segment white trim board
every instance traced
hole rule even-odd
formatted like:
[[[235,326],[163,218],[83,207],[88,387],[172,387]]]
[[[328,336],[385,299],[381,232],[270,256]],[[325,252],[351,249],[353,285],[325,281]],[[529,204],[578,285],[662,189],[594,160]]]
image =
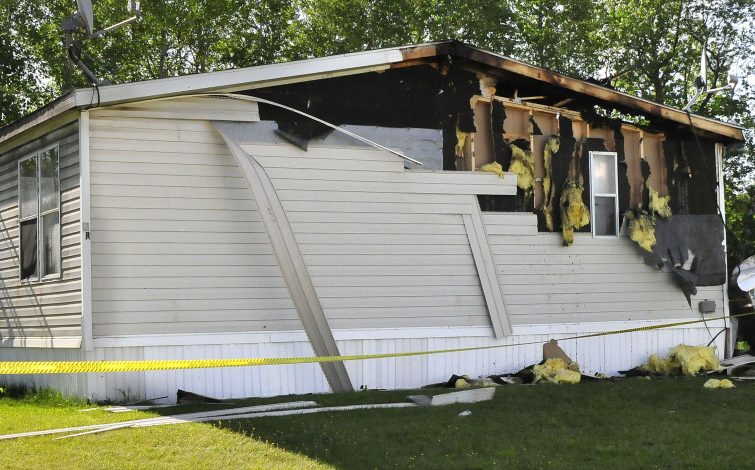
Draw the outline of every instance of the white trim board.
[[[489,244],[477,199],[474,195],[471,214],[462,214],[463,219],[472,253],[489,315],[496,337],[501,338],[511,334],[512,330],[506,310],[500,282]]]
[[[81,255],[81,290],[82,298],[81,331],[84,351],[93,351],[92,314],[92,274],[91,244],[90,235],[90,188],[90,124],[89,111],[82,111],[79,122],[79,152],[80,204],[80,233]]]
[[[75,106],[86,106],[94,101],[102,105],[167,96],[213,91],[232,91],[263,86],[269,86],[306,80],[312,80],[340,75],[353,74],[386,69],[392,64],[403,61],[403,55],[400,48],[362,52],[283,63],[236,69],[140,82],[103,86],[96,90],[92,88],[80,89],[75,90]]]
[[[71,349],[80,348],[82,344],[82,337],[35,337],[17,338],[6,338],[0,339],[0,348],[60,348]]]
[[[134,347],[145,346],[174,346],[224,344],[252,344],[302,342],[309,342],[306,333],[302,330],[214,334],[142,335],[138,336],[115,336],[94,338],[94,347],[99,348]],[[385,328],[332,330],[335,341],[394,339],[442,338],[478,337],[490,338],[494,335],[492,327],[471,326],[469,327],[427,327],[405,328]],[[677,319],[666,320],[573,323],[545,325],[514,325],[512,336],[539,335],[564,335],[599,332],[657,325],[682,321]],[[698,324],[672,327],[671,329],[705,329],[705,324]],[[722,320],[707,322],[712,331],[723,328]]]

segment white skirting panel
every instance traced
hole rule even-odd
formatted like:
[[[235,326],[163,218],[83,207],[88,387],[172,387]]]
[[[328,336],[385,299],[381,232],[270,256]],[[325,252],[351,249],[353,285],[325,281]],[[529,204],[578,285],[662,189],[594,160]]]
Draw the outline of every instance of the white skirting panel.
[[[7,385],[18,385],[35,388],[54,388],[66,395],[78,396],[82,397],[89,396],[89,379],[88,374],[66,374],[64,375],[0,375],[0,387]],[[94,355],[90,353],[84,353],[81,349],[25,348],[1,348],[0,353],[0,361],[6,362],[21,361],[77,361],[94,359]]]
[[[477,377],[517,371],[542,359],[542,344],[550,339],[574,335],[574,328],[566,324],[559,333],[557,325],[549,325],[546,332],[537,327],[515,328],[515,335],[500,340],[494,339],[491,328],[422,328],[355,330],[335,330],[334,334],[342,355],[419,351],[525,343],[534,344],[483,350],[389,359],[350,361],[345,364],[354,387],[394,389],[412,388],[445,381],[454,373]],[[134,401],[141,399],[154,399],[161,402],[174,402],[179,389],[219,398],[231,398],[329,392],[330,388],[318,364],[292,365],[127,373],[0,377],[0,382],[54,387],[68,393],[100,400]],[[156,337],[107,338],[95,343],[95,351],[85,354],[79,350],[10,348],[0,351],[2,361],[59,360],[180,359],[311,356],[313,351],[302,332],[267,332],[263,334],[236,334],[224,336],[225,344],[217,344],[222,335],[192,335],[191,339],[183,336],[162,337],[162,347]],[[709,323],[710,332],[705,328],[675,328],[560,342],[561,347],[588,373],[602,372],[611,375],[645,362],[650,354],[667,354],[669,349],[679,344],[706,345],[721,328],[720,322]],[[720,357],[723,353],[725,337],[722,333],[716,341]],[[618,329],[642,325],[623,322],[611,326]],[[594,331],[604,331],[609,324],[602,323]],[[586,332],[586,324],[581,324],[578,335]]]
[[[542,360],[542,344],[553,338],[567,335],[551,334],[547,335],[520,335],[501,340],[480,337],[353,340],[339,342],[339,347],[343,355],[384,353],[394,351],[411,351],[434,350],[533,342],[536,344],[473,351],[401,358],[347,362],[346,366],[355,387],[395,389],[414,388],[433,383],[444,382],[453,374],[468,375],[474,378],[497,374],[514,372]],[[618,371],[628,369],[645,362],[650,354],[666,355],[671,348],[679,344],[705,345],[712,339],[705,328],[677,328],[559,342],[559,344],[571,358],[579,363],[583,372],[617,375]],[[721,358],[724,351],[724,334],[715,340]],[[711,328],[713,335],[720,330]]]

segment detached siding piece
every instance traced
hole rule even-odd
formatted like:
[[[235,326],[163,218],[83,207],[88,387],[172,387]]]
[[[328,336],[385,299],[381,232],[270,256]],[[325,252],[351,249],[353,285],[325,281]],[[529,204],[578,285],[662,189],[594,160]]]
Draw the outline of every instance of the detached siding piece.
[[[483,215],[506,301],[507,311],[515,332],[518,325],[700,318],[696,304],[703,299],[715,300],[717,305],[716,316],[723,315],[723,286],[700,287],[690,307],[682,293],[673,282],[672,275],[644,264],[638,248],[630,239],[624,236],[613,238],[594,238],[589,234],[575,234],[574,245],[563,248],[560,233],[538,233],[536,215],[515,213],[492,213]]]
[[[65,126],[29,143],[0,156],[0,346],[53,347],[78,348],[81,341],[81,272],[78,131],[78,122]],[[62,273],[61,278],[39,282],[21,282],[19,271],[18,189],[18,160],[50,145],[58,145],[61,200],[61,248]]]
[[[301,324],[263,224],[245,181],[225,143],[208,121],[177,119],[132,118],[127,111],[121,115],[97,110],[90,112],[91,205],[93,334],[95,338],[106,336],[265,331],[301,329]]]
[[[273,144],[252,143],[241,137],[242,148],[265,168],[285,210],[329,324],[333,329],[394,327],[491,326],[491,320],[463,216],[477,210],[475,194],[512,194],[515,190],[513,178],[502,179],[492,174],[407,171],[401,160],[383,151],[326,140],[312,143],[306,152],[287,143]],[[502,325],[496,310],[496,330],[505,333],[507,324]]]

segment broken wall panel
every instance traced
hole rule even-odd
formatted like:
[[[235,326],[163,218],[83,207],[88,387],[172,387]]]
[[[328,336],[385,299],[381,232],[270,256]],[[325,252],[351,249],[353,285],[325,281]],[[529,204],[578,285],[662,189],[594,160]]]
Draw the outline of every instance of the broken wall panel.
[[[576,142],[573,135],[573,125],[572,120],[563,115],[558,115],[559,139],[559,150],[552,157],[552,180],[554,188],[553,200],[555,208],[553,212],[553,224],[556,231],[560,230],[561,224],[561,213],[558,207],[564,185],[569,177],[572,155],[574,154]]]
[[[474,105],[474,118],[475,132],[473,138],[473,145],[471,159],[471,163],[468,169],[474,170],[480,168],[484,165],[495,161],[495,157],[493,149],[494,145],[493,140],[491,114],[491,103],[477,100]]]
[[[544,186],[543,181],[546,175],[544,162],[545,148],[546,141],[552,136],[557,133],[558,127],[555,115],[549,113],[539,112],[533,112],[531,116],[540,131],[540,134],[532,134],[532,147],[535,157],[535,176],[536,182],[534,190],[534,207],[539,209],[542,208],[544,197]]]
[[[665,172],[666,166],[663,154],[663,135],[656,135],[644,132],[642,142],[642,154],[650,169],[650,175],[647,182],[648,186],[663,196],[668,194],[668,187]]]
[[[714,159],[715,151],[715,143],[700,138],[700,149],[693,137],[683,141],[682,146],[690,170],[689,185],[689,214],[714,214],[718,213],[716,190],[717,185]]]
[[[634,209],[642,201],[641,191],[642,179],[640,166],[641,132],[636,129],[625,127],[622,132],[624,139],[624,149],[627,177],[629,185],[629,206]]]

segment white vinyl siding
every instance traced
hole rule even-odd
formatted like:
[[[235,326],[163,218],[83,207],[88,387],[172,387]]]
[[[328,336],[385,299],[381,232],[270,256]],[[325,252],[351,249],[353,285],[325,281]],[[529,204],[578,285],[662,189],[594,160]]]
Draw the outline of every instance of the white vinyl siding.
[[[186,109],[181,108],[175,120],[162,113],[159,118],[133,117],[129,111],[91,111],[90,159],[91,163],[92,293],[93,337],[128,335],[234,332],[302,329],[301,324],[256,207],[242,175],[225,144],[209,122],[181,119]]]
[[[537,233],[537,217],[533,214],[505,213],[487,213],[483,215],[506,301],[507,312],[513,325],[550,324],[691,318],[700,318],[696,304],[703,299],[715,300],[717,305],[716,316],[723,315],[723,286],[699,287],[690,307],[681,291],[673,282],[672,275],[644,264],[639,248],[628,237],[593,237],[588,234],[575,234],[574,245],[567,247],[562,246],[561,234],[555,233]]]
[[[402,160],[384,151],[341,143],[334,138],[311,143],[306,152],[286,143],[266,144],[242,143],[242,148],[256,159],[266,170],[283,205],[329,324],[333,329],[453,326],[491,326],[491,320],[462,215],[475,211],[476,194],[514,194],[515,178],[500,179],[497,175],[462,172],[405,171]]]
[[[53,346],[78,347],[81,337],[81,279],[79,198],[78,124],[74,122],[0,156],[0,278],[3,288],[0,292],[0,346]],[[50,148],[57,148],[59,160],[60,209],[60,273],[40,281],[30,282],[20,279],[20,273],[18,164],[21,159]],[[51,205],[49,214],[57,212]]]

